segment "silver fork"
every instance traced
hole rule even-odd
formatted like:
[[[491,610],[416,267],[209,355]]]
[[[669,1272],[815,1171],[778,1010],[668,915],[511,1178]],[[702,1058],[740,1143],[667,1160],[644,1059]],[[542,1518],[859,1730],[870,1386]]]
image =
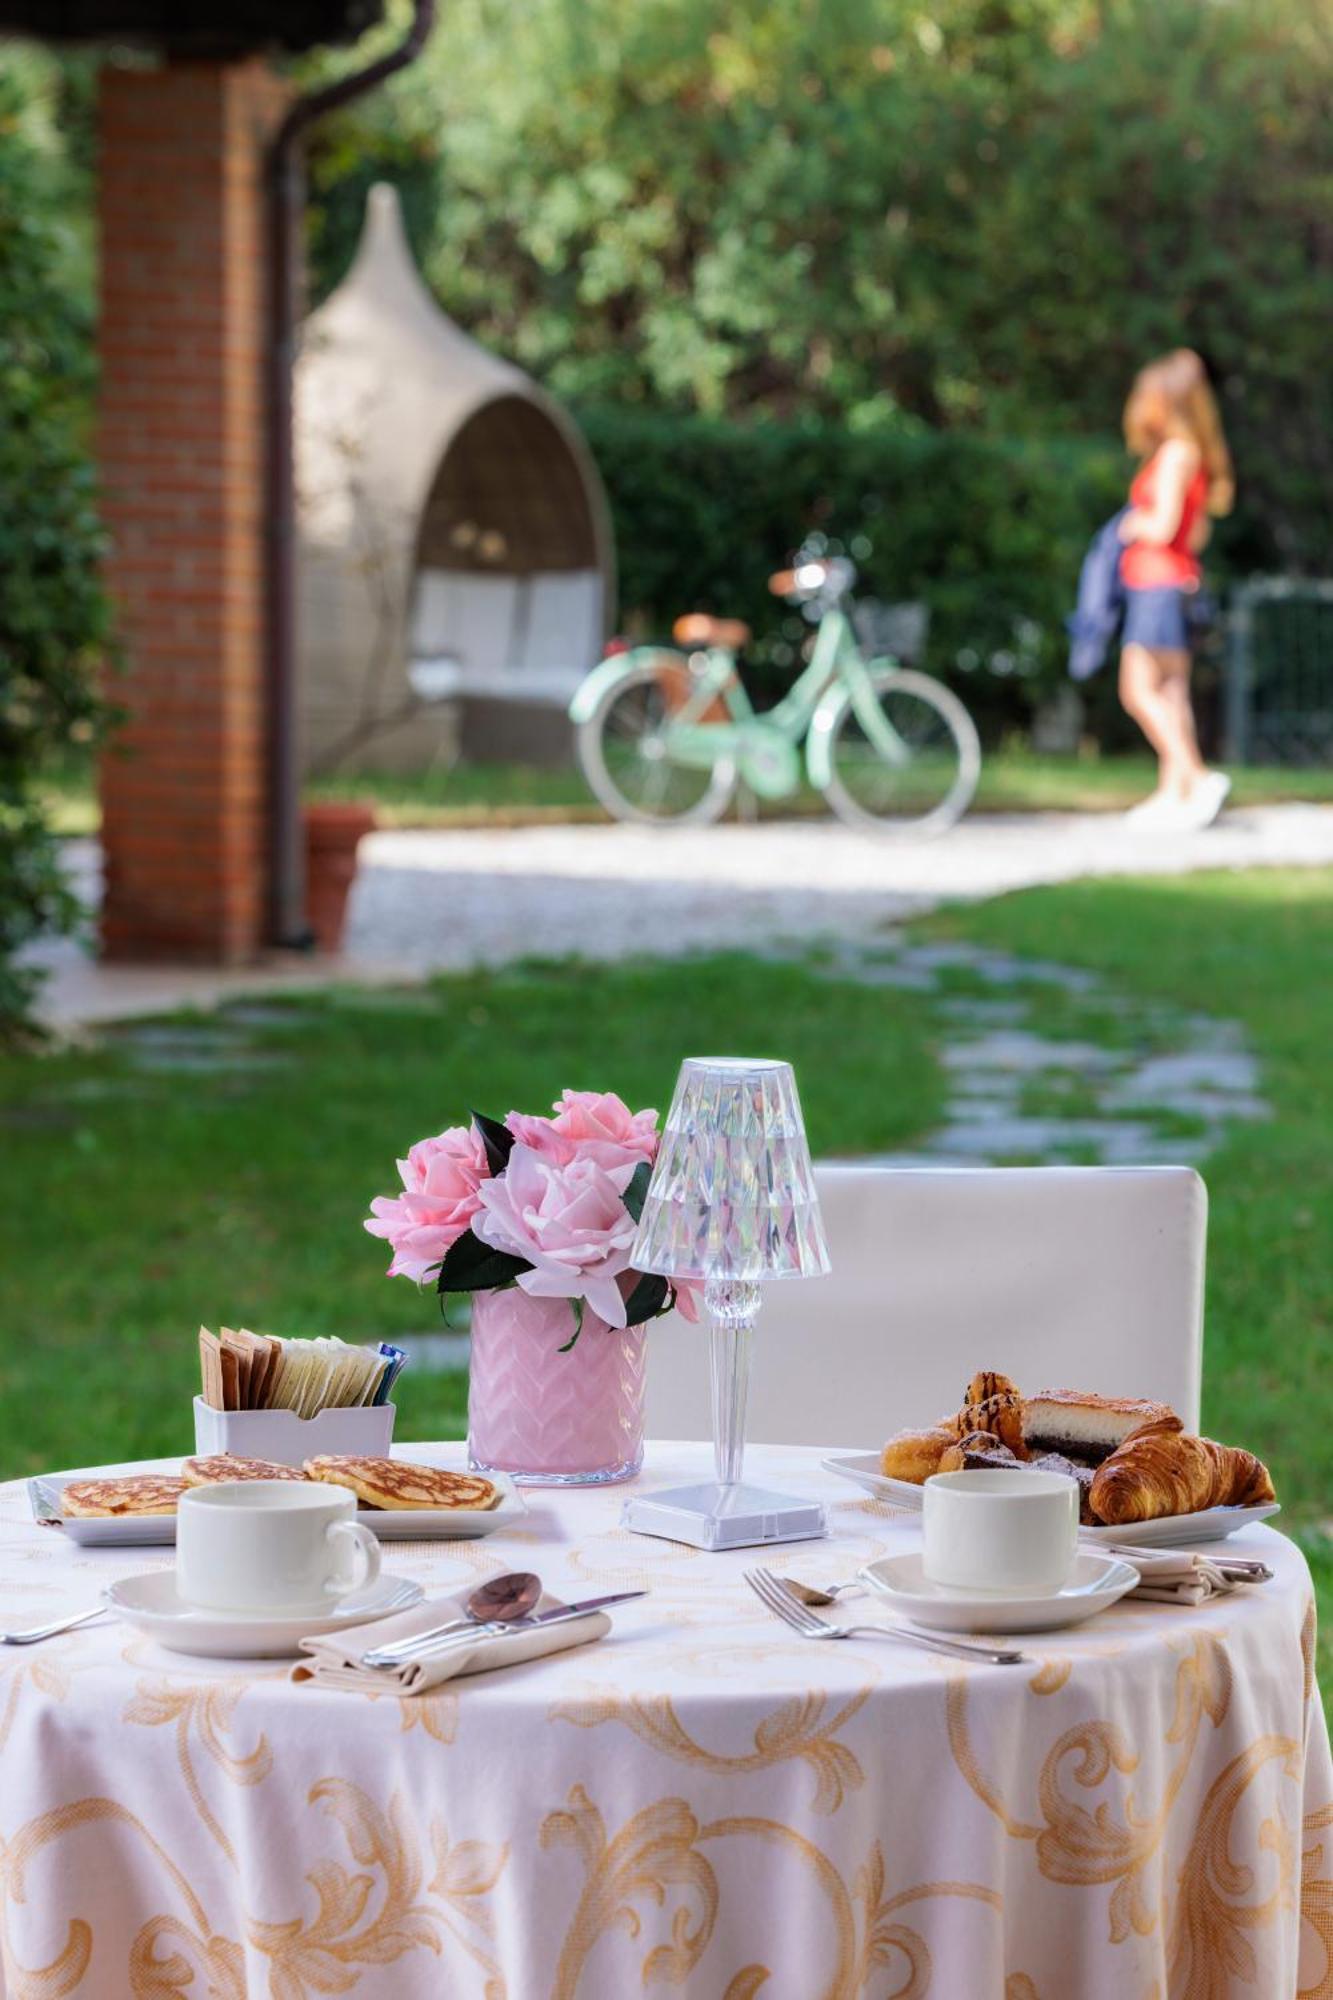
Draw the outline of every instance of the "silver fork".
[[[1000,1665],[1023,1664],[1026,1656],[1016,1650],[988,1647],[928,1634],[907,1626],[878,1624],[843,1626],[833,1624],[797,1602],[784,1587],[780,1577],[760,1565],[744,1572],[746,1581],[765,1606],[804,1638],[840,1641],[857,1635],[887,1638],[963,1659]]]
[[[40,1626],[13,1632],[0,1633],[0,1645],[22,1646],[35,1643],[73,1628],[105,1614],[107,1607],[99,1606],[93,1609]]]
[[[1270,1581],[1275,1573],[1263,1560],[1234,1556],[1220,1551],[1214,1555],[1205,1548],[1195,1552],[1230,1581]],[[1090,1545],[1092,1552],[1121,1556],[1133,1560],[1142,1557],[1151,1559],[1179,1553],[1170,1547],[1113,1543]]]

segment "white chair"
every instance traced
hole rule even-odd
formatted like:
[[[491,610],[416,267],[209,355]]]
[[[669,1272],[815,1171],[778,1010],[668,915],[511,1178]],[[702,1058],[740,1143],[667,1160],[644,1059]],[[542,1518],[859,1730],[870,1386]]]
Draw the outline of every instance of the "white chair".
[[[828,1164],[815,1168],[833,1267],[826,1278],[766,1284],[756,1333],[747,1434],[753,1442],[873,1448],[896,1429],[928,1424],[957,1407],[972,1373],[981,1367],[1008,1373],[1025,1392],[1061,1386],[1169,1402],[1189,1428],[1199,1421],[1207,1196],[1199,1175],[1185,1167],[1102,1168],[892,1169]],[[648,1437],[705,1438],[711,1434],[706,1326],[692,1327],[674,1315],[649,1332]]]

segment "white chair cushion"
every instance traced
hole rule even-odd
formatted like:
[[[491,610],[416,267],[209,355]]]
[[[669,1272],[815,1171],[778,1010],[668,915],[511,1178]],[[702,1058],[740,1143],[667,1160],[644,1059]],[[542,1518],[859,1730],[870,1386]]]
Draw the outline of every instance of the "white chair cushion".
[[[518,677],[538,681],[549,678],[575,687],[601,655],[603,608],[603,584],[598,571],[583,571],[534,574],[529,581],[530,594],[524,637],[515,665]]]
[[[928,1424],[958,1406],[972,1373],[980,1367],[1008,1373],[1025,1393],[1054,1386],[1164,1400],[1193,1428],[1199,1419],[1207,1198],[1200,1176],[1184,1167],[1107,1168],[891,1169],[826,1164],[815,1168],[833,1267],[828,1277],[765,1285],[755,1341],[747,1435],[754,1442],[822,1444],[870,1450],[898,1428]],[[706,1324],[694,1329],[674,1315],[650,1329],[647,1422],[651,1438],[702,1438],[710,1435]]]

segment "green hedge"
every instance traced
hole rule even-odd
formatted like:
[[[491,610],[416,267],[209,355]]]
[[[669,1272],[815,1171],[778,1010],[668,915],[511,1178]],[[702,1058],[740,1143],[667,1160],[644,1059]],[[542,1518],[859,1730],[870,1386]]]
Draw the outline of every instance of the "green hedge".
[[[839,430],[728,423],[602,408],[581,410],[580,420],[607,487],[619,547],[621,623],[647,636],[664,636],[678,613],[695,608],[744,617],[757,633],[753,669],[764,693],[791,674],[795,647],[809,628],[767,592],[765,580],[814,528],[845,548],[859,564],[861,593],[886,601],[921,600],[931,608],[928,664],[965,692],[983,724],[1021,723],[1063,673],[1067,650],[1063,621],[1071,606],[1081,559],[1092,531],[1122,502],[1127,470],[1118,451],[1094,444],[1031,444],[922,429]]]
[[[44,153],[25,127],[22,96],[13,78],[0,70],[0,1043],[25,1036],[40,973],[18,956],[37,936],[74,929],[81,920],[35,787],[45,771],[68,753],[83,754],[106,718],[97,679],[110,647],[110,615],[98,572],[104,544],[83,431],[90,360],[87,325],[71,297],[65,243],[49,188]]]

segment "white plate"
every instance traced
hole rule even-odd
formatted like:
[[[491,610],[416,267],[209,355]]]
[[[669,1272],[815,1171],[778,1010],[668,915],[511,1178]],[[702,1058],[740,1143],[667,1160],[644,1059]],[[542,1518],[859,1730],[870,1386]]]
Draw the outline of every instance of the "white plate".
[[[403,1611],[418,1603],[424,1594],[421,1585],[403,1578],[382,1576],[370,1587],[349,1594],[327,1612],[300,1616],[268,1617],[200,1611],[183,1603],[177,1595],[174,1570],[157,1570],[121,1579],[105,1587],[102,1595],[111,1610],[169,1650],[198,1656],[235,1659],[290,1657],[297,1655],[301,1639]]]
[[[1221,1506],[1196,1512],[1119,1525],[1080,1528],[1080,1540],[1095,1545],[1171,1548],[1218,1542],[1251,1524],[1269,1519],[1280,1511],[1280,1503],[1274,1501],[1249,1507]],[[923,1487],[881,1474],[879,1453],[830,1456],[821,1461],[824,1469],[849,1480],[875,1496],[907,1511],[921,1512]]]
[[[860,1571],[861,1580],[880,1598],[913,1624],[932,1629],[964,1633],[997,1634],[1054,1630],[1080,1623],[1107,1608],[1138,1585],[1139,1573],[1130,1562],[1089,1551],[1078,1552],[1070,1580],[1059,1592],[1037,1596],[991,1593],[964,1593],[930,1583],[924,1576],[920,1551],[877,1560]]]
[[[380,1541],[469,1539],[485,1536],[524,1517],[526,1508],[517,1488],[508,1476],[498,1472],[485,1475],[501,1492],[496,1505],[486,1510],[413,1509],[395,1510],[357,1509],[356,1518],[374,1532]],[[71,1540],[84,1546],[174,1546],[176,1535],[175,1515],[128,1517],[64,1517],[60,1510],[60,1494],[68,1478],[99,1477],[96,1469],[78,1474],[46,1475],[27,1481],[35,1520],[62,1527]]]

